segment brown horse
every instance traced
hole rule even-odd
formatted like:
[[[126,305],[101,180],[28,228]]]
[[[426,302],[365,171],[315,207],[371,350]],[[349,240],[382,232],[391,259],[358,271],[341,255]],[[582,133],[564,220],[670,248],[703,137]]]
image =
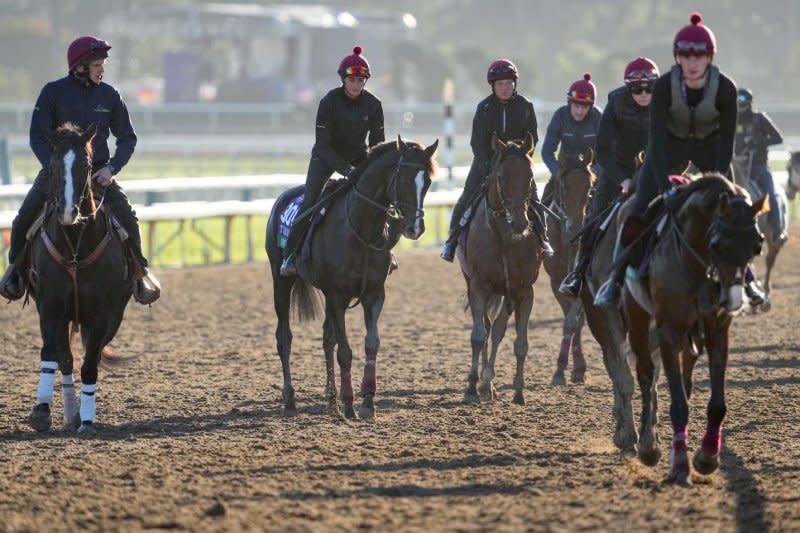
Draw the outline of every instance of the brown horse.
[[[477,386],[478,376],[478,356],[482,353],[481,396],[494,400],[496,393],[493,383],[495,359],[498,347],[504,336],[511,312],[514,311],[517,336],[513,346],[517,362],[514,383],[515,393],[513,402],[524,405],[524,363],[528,351],[527,330],[534,297],[533,284],[538,277],[543,255],[540,239],[532,229],[527,213],[533,176],[530,155],[533,149],[533,139],[529,134],[524,140],[504,142],[493,136],[492,145],[494,152],[485,200],[477,205],[468,229],[465,246],[458,245],[457,255],[467,286],[468,306],[472,311],[473,325],[471,336],[472,361],[465,398],[466,404],[479,401]],[[492,341],[491,357],[487,359],[487,336],[490,329]]]
[[[660,456],[651,399],[654,366],[650,355],[648,330],[652,319],[658,331],[661,357],[671,396],[670,414],[673,430],[668,479],[683,484],[689,483],[690,470],[687,451],[688,399],[692,391],[692,371],[697,358],[693,346],[704,346],[709,356],[711,395],[707,410],[708,422],[701,448],[694,455],[693,466],[700,474],[710,474],[718,468],[722,434],[722,422],[725,414],[724,383],[729,347],[729,330],[733,316],[743,308],[743,275],[747,264],[760,249],[762,240],[755,219],[765,208],[769,199],[763,197],[752,206],[745,192],[718,173],[702,177],[680,189],[676,206],[667,209],[660,238],[651,251],[648,277],[641,280],[629,269],[623,294],[623,309],[628,326],[628,337],[637,362],[637,374],[643,401],[640,430],[639,457],[645,464],[654,465]]]
[[[759,228],[765,237],[767,252],[765,258],[766,271],[763,283],[765,294],[765,302],[757,308],[765,312],[771,309],[770,295],[771,291],[772,271],[777,257],[785,242],[777,238],[768,222],[768,217],[766,213],[759,216],[758,221]],[[735,158],[732,166],[736,184],[746,189],[752,198],[759,197],[765,193],[751,176],[751,158]],[[776,198],[780,213],[781,227],[785,229],[787,212],[787,199],[783,188],[776,183],[775,188]],[[791,171],[792,165],[790,160],[789,170],[790,174],[790,180],[788,185],[791,185]],[[800,157],[797,163],[800,166]]]
[[[561,293],[559,287],[562,279],[572,267],[577,250],[575,239],[576,235],[582,228],[591,189],[596,178],[591,169],[593,158],[593,151],[588,147],[586,152],[581,154],[559,153],[559,171],[553,182],[553,199],[549,207],[552,211],[547,214],[550,241],[555,253],[550,257],[545,257],[543,262],[545,269],[550,277],[551,288],[564,313],[564,320],[562,328],[562,340],[557,363],[557,369],[552,380],[552,385],[566,385],[564,372],[568,364],[570,349],[573,357],[572,383],[585,383],[586,364],[581,347],[581,332],[584,322],[584,316],[580,300]]]

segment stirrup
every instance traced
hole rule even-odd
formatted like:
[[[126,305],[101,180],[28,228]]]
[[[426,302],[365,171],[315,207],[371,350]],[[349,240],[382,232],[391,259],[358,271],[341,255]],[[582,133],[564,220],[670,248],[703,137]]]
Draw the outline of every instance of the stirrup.
[[[581,285],[581,279],[577,272],[573,270],[567,273],[560,285],[558,290],[562,294],[576,298],[580,295]]]
[[[297,275],[294,254],[292,253],[285,257],[281,265],[279,274],[284,277],[291,277]]]
[[[541,240],[542,246],[542,252],[545,257],[552,257],[555,253],[552,247],[547,239],[542,238]]]
[[[15,265],[12,263],[7,269],[0,281],[0,295],[10,301],[18,300],[23,296],[25,291],[25,290],[18,272],[17,274]]]
[[[148,268],[143,267],[144,276],[135,281],[133,293],[134,299],[139,303],[143,305],[150,305],[160,298],[161,286],[159,281],[155,276]]]
[[[399,264],[393,252],[390,252],[390,263],[388,273],[390,275],[399,268]]]
[[[455,245],[449,241],[444,243],[444,244],[442,249],[440,253],[440,257],[446,261],[451,263],[454,261],[455,249]]]
[[[761,283],[754,279],[753,280],[745,284],[744,289],[750,305],[752,307],[758,307],[764,305],[767,301],[766,295],[760,284]]]
[[[621,286],[617,283],[615,279],[612,278],[605,281],[596,294],[594,301],[594,305],[600,307],[616,307],[619,303],[621,290]]]

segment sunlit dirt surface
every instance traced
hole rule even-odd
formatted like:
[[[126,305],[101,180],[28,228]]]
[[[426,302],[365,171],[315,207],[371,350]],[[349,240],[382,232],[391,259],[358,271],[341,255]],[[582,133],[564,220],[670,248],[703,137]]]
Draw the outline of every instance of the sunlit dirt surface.
[[[0,395],[0,531],[171,529],[201,531],[274,530],[544,530],[691,530],[751,531],[800,529],[800,271],[800,248],[795,237],[779,256],[771,311],[735,319],[726,392],[728,406],[720,471],[683,489],[666,483],[670,401],[662,378],[659,407],[662,460],[652,469],[620,455],[612,443],[612,396],[597,344],[585,332],[590,381],[585,385],[549,386],[560,341],[560,315],[544,272],[537,283],[525,377],[527,406],[512,405],[514,364],[511,326],[497,359],[498,400],[477,405],[462,404],[469,364],[471,319],[463,311],[465,287],[457,267],[439,260],[434,250],[399,252],[400,270],[390,277],[382,316],[376,423],[343,421],[326,412],[320,321],[294,326],[293,372],[299,411],[295,418],[281,417],[281,370],[275,346],[271,279],[266,264],[163,271],[164,296],[151,310],[132,303],[112,348],[118,356],[138,359],[102,367],[97,394],[97,437],[88,443],[61,429],[61,396],[57,389],[53,406],[54,430],[39,434],[27,426],[27,417],[36,400],[40,342],[36,309],[0,304],[0,360],[4,373]],[[708,367],[703,359],[696,368],[689,427],[690,454],[700,445],[709,395]],[[348,312],[349,335],[356,357],[353,374],[356,391],[362,375],[364,330],[360,309]]]

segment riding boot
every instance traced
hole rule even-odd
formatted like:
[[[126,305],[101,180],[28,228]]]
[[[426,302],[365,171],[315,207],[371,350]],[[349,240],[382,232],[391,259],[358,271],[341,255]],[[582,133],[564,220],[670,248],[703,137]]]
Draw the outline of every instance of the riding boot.
[[[633,249],[638,247],[633,245],[646,226],[644,218],[636,215],[632,215],[627,218],[618,234],[614,249],[613,262],[607,279],[595,295],[594,305],[601,307],[616,307],[619,303],[626,269],[629,263]]]
[[[21,298],[24,294],[24,287],[21,281],[21,279],[14,263],[11,263],[0,280],[0,296],[1,296],[11,301]]]
[[[149,268],[148,263],[142,252],[140,235],[139,233],[138,224],[134,224],[132,229],[125,228],[129,235],[128,244],[135,261],[138,265],[139,269],[134,276],[136,280],[134,284],[133,295],[135,300],[142,305],[148,305],[153,303],[160,298],[161,290],[161,283]]]
[[[399,268],[399,264],[394,253],[390,251],[390,258],[389,275],[390,275]]]
[[[551,257],[554,255],[554,251],[548,240],[546,218],[543,205],[538,201],[530,205],[529,212],[530,219],[533,223],[533,228],[539,237],[541,242],[543,255],[546,257]]]
[[[765,291],[762,286],[750,264],[748,264],[745,274],[745,281],[744,290],[751,307],[758,307],[763,305],[769,301]]]
[[[449,262],[453,263],[457,245],[458,237],[460,228],[467,225],[469,221],[469,217],[471,213],[471,208],[467,208],[468,200],[464,198],[467,195],[464,192],[455,204],[451,216],[449,236],[445,242],[440,253],[441,258]]]
[[[584,250],[584,240],[588,240],[583,235],[579,237],[578,250],[574,263],[573,269],[565,275],[559,287],[559,292],[563,294],[577,298],[579,296],[585,271],[588,264],[589,252]]]

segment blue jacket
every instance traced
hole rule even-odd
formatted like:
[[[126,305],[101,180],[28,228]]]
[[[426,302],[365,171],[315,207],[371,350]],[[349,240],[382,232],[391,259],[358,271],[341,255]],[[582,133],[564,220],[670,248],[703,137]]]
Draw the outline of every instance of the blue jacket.
[[[84,85],[78,80],[69,76],[47,83],[43,88],[38,98],[32,115],[29,138],[32,150],[43,167],[48,169],[53,149],[46,136],[46,133],[69,121],[85,130],[93,123],[97,124],[97,133],[93,141],[93,169],[98,169],[107,164],[112,164],[115,175],[123,168],[133,154],[137,141],[137,137],[133,128],[126,105],[116,89],[105,83]],[[116,138],[116,148],[114,156],[110,158],[108,143],[109,132]]]
[[[559,168],[555,153],[559,145],[562,152],[578,154],[583,153],[587,146],[595,150],[596,136],[602,116],[601,110],[593,106],[582,122],[578,122],[572,117],[567,104],[556,110],[548,126],[541,150],[541,156],[553,176],[557,175]]]

